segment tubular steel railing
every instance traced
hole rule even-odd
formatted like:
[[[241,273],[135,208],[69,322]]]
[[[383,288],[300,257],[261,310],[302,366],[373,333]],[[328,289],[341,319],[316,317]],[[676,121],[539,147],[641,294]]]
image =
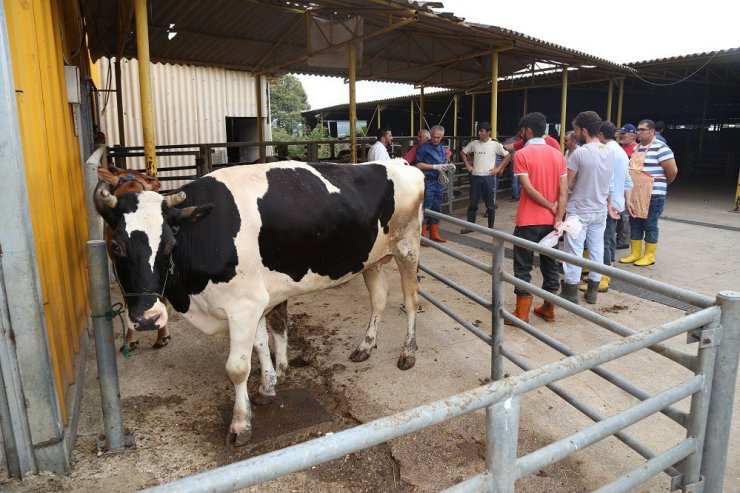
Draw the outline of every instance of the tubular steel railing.
[[[492,347],[492,383],[346,430],[149,489],[161,492],[213,491],[234,491],[332,460],[482,408],[486,408],[486,471],[446,490],[512,492],[516,481],[601,440],[613,435],[647,460],[640,467],[602,487],[601,492],[627,491],[664,471],[671,477],[671,490],[722,492],[740,338],[740,292],[723,292],[715,299],[570,255],[500,232],[427,210],[427,215],[475,230],[493,239],[493,258],[490,266],[454,250],[422,239],[422,243],[491,275],[493,300],[488,300],[426,266],[419,266],[421,270],[492,312],[492,334],[488,335],[429,292],[422,290],[420,295]],[[699,311],[648,330],[638,331],[555,296],[504,272],[504,242],[510,243],[584,267],[700,307]],[[577,354],[566,345],[529,324],[521,321],[503,308],[503,287],[507,281],[622,336],[619,340]],[[526,393],[546,386],[596,423],[591,426],[521,457],[516,457],[521,397]],[[655,396],[600,365],[647,348],[691,370],[694,375]],[[589,370],[640,400],[637,404],[607,418],[558,385],[558,381]],[[686,429],[686,436],[668,450],[656,454],[624,429],[659,411]],[[561,360],[535,368],[503,345],[503,319],[567,356]],[[696,355],[665,346],[662,342],[684,333],[697,346]],[[503,358],[508,359],[525,371],[521,375],[503,378]],[[691,396],[690,413],[685,413],[672,405]]]

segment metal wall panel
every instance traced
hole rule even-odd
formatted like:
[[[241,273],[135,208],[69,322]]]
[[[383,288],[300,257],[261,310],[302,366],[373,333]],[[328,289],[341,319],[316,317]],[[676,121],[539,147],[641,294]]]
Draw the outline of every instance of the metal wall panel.
[[[67,102],[60,14],[56,4],[37,0],[10,0],[5,3],[22,153],[29,203],[37,272],[26,272],[28,276],[38,275],[41,291],[40,307],[46,327],[46,339],[20,340],[21,326],[13,322],[18,344],[18,355],[24,387],[27,397],[38,393],[38,402],[32,396],[28,410],[34,444],[59,439],[61,429],[67,422],[66,392],[75,379],[74,367],[75,355],[79,350],[79,336],[87,326],[88,306],[85,243],[87,228],[82,188],[82,161],[71,108]],[[46,379],[55,391],[51,396],[45,389]],[[51,375],[48,367],[39,358],[50,360]],[[18,295],[12,290],[9,297]]]
[[[210,67],[164,64],[156,63],[151,66],[152,88],[154,102],[155,134],[156,145],[216,143],[226,142],[226,117],[257,117],[255,77],[247,72]],[[138,60],[122,59],[121,64],[121,80],[124,117],[125,147],[143,146],[138,76]],[[104,128],[109,146],[120,144],[115,94],[116,86],[110,59],[102,58],[97,62],[101,93]],[[158,167],[190,165],[195,164],[193,156],[159,156]],[[130,167],[144,168],[143,158],[137,158],[126,164]],[[263,114],[266,123],[268,112],[266,93],[263,97]],[[186,182],[166,182],[163,188],[174,188]],[[217,151],[213,162],[225,159],[224,151]],[[163,172],[159,176],[182,175],[183,171]],[[263,79],[262,87],[267,88],[269,84]]]

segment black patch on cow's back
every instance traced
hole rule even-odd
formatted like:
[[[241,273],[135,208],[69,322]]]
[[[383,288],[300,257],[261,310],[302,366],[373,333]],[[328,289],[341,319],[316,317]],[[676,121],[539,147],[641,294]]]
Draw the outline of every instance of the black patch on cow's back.
[[[324,179],[339,189],[341,193],[330,193],[325,183],[308,169],[276,167],[267,171],[268,190],[257,202],[262,224],[259,236],[259,247],[264,265],[274,271],[285,273],[298,283],[309,271],[337,280],[347,274],[360,272],[377,238],[379,226],[388,234],[388,224],[394,212],[394,184],[388,177],[385,167],[378,165],[313,164]]]
[[[173,259],[177,267],[172,280],[168,283],[167,298],[176,310],[184,314],[189,308],[189,295],[201,293],[209,283],[226,283],[235,277],[238,260],[235,239],[241,228],[241,218],[232,193],[226,185],[212,177],[203,177],[184,186],[180,189],[186,193],[186,200],[176,208],[210,204],[214,206],[212,212],[199,221],[183,225],[175,237],[177,243],[173,251]]]

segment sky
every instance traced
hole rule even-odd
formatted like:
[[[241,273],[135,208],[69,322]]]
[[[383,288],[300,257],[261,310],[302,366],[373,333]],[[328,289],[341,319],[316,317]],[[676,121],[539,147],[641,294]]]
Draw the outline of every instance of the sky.
[[[737,17],[728,11],[729,2],[725,0],[705,0],[700,2],[684,0],[656,2],[646,0],[630,2],[612,2],[610,11],[604,8],[609,2],[576,3],[536,0],[520,3],[506,3],[495,0],[442,0],[444,8],[434,10],[438,12],[452,12],[468,21],[497,26],[520,32],[536,38],[618,63],[626,63],[740,47],[740,31],[737,27]],[[349,103],[348,87],[341,78],[299,76],[306,91],[311,109]],[[410,85],[357,81],[357,102],[389,98],[420,93]]]

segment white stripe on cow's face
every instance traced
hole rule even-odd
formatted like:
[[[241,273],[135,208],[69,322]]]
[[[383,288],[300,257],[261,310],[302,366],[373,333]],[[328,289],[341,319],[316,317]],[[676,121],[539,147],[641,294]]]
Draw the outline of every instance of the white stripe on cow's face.
[[[144,191],[139,194],[138,199],[138,209],[134,212],[124,214],[126,226],[126,231],[130,239],[133,231],[142,231],[147,237],[151,251],[149,262],[150,267],[153,273],[156,254],[161,240],[164,220],[161,208],[163,199],[162,196],[155,192]]]

